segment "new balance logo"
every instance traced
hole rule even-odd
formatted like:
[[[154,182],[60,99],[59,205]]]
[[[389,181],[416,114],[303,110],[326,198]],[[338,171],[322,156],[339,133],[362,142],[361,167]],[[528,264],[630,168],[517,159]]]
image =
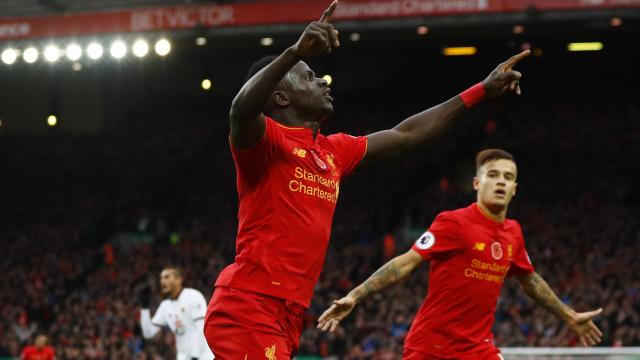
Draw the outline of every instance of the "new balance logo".
[[[486,244],[481,242],[476,242],[473,248],[473,249],[479,251],[484,251]]]
[[[293,150],[293,154],[296,155],[301,158],[305,158],[306,156],[307,151],[303,149],[301,149],[297,147],[296,146]]]

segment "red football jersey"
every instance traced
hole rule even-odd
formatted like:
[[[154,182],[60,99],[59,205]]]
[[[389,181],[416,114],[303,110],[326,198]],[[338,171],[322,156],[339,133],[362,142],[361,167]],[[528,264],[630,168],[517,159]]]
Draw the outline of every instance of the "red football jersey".
[[[331,229],[333,215],[339,195],[340,181],[355,169],[366,153],[367,137],[355,137],[340,133],[326,137],[318,133],[314,140],[312,129],[286,127],[267,117],[264,137],[249,150],[240,150],[230,144],[237,172],[237,189],[239,197],[238,228],[235,262],[224,269],[216,282],[216,286],[226,286],[286,299],[308,307],[313,293],[313,289],[322,269]]]
[[[55,360],[55,353],[53,348],[49,346],[46,346],[39,350],[36,346],[28,346],[23,349],[20,360]]]
[[[508,219],[501,223],[492,220],[482,213],[476,203],[468,207],[439,214],[429,229],[416,242],[412,248],[430,263],[429,286],[427,295],[414,320],[405,342],[405,348],[444,358],[461,358],[477,352],[484,352],[494,347],[491,329],[494,322],[494,313],[503,282],[505,278],[518,273],[532,273],[534,269],[527,254],[520,225],[517,221]]]

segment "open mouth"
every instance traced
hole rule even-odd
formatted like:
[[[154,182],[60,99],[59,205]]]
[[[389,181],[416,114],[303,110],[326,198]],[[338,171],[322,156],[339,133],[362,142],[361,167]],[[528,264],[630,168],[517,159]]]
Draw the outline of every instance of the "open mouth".
[[[494,191],[494,194],[499,197],[503,197],[506,196],[506,191],[502,189],[498,189]]]

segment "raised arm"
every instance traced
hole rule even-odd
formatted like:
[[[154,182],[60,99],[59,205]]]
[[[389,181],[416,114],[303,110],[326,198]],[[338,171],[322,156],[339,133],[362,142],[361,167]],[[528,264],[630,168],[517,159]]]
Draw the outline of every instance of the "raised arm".
[[[150,311],[148,308],[140,310],[140,325],[144,339],[149,339],[154,338],[161,329],[161,327],[153,323],[151,319]]]
[[[144,338],[149,339],[154,338],[158,333],[161,329],[164,324],[155,324],[152,319],[149,308],[150,307],[151,289],[148,285],[142,288],[138,293],[138,301],[141,305],[140,318],[140,325],[142,332]],[[153,317],[158,321],[161,317],[162,319],[161,312],[162,310],[160,308],[156,310],[156,316]]]
[[[544,279],[538,273],[534,272],[526,275],[518,275],[517,277],[526,294],[540,305],[567,323],[567,324],[580,338],[581,343],[585,346],[600,344],[603,335],[599,328],[591,320],[602,312],[601,308],[593,311],[578,313],[560,300]]]
[[[506,61],[498,65],[483,82],[462,93],[442,103],[410,117],[401,122],[393,128],[368,135],[368,148],[364,159],[365,163],[382,158],[389,157],[426,143],[441,133],[443,129],[447,127],[455,117],[477,102],[486,98],[493,99],[508,91],[515,91],[518,96],[521,92],[518,81],[523,75],[512,68],[521,60],[529,55],[530,51],[526,50],[512,57]]]
[[[264,133],[265,129],[265,121],[263,112],[272,100],[273,94],[279,83],[292,67],[302,59],[326,52],[330,52],[331,48],[339,46],[337,32],[329,22],[331,16],[337,5],[337,0],[336,0],[325,10],[320,20],[309,25],[295,44],[287,49],[271,63],[258,72],[246,82],[234,99],[230,108],[231,141],[233,145],[241,149],[246,149],[257,143]]]
[[[413,250],[410,250],[404,254],[398,256],[388,262],[380,268],[364,282],[354,289],[341,299],[334,301],[331,307],[322,314],[318,321],[318,327],[323,331],[329,330],[333,332],[341,320],[345,318],[353,309],[355,305],[371,294],[381,290],[399,281],[409,275],[423,260],[422,256]]]

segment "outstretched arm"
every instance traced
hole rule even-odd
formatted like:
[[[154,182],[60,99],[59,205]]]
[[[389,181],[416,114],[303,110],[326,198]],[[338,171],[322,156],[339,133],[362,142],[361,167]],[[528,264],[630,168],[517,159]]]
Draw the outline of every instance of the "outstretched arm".
[[[388,262],[380,268],[363,283],[354,289],[341,299],[334,301],[332,306],[322,314],[318,321],[318,327],[324,331],[330,330],[333,333],[341,320],[345,318],[353,309],[355,305],[371,294],[381,290],[395,283],[409,275],[423,260],[422,256],[413,250],[409,250],[407,253],[398,256]]]
[[[272,62],[249,79],[244,85],[234,99],[230,110],[231,140],[234,146],[243,149],[248,148],[257,143],[264,133],[265,129],[265,119],[262,113],[268,105],[278,84],[293,66],[301,60],[307,57],[316,55],[326,52],[330,52],[331,48],[339,46],[337,32],[329,21],[331,16],[337,5],[337,0],[334,0],[330,7],[325,11],[319,21],[311,23],[305,30],[297,42],[286,50]]]
[[[510,90],[519,95],[521,93],[518,81],[521,77],[521,73],[512,69],[518,62],[529,55],[530,51],[526,50],[499,64],[483,82],[456,96],[442,103],[410,117],[401,122],[393,128],[368,135],[368,145],[367,152],[363,161],[367,162],[395,155],[423,144],[440,134],[451,122],[454,118],[466,109],[484,98],[495,98]]]
[[[602,309],[582,313],[578,313],[560,300],[547,283],[539,274],[534,272],[526,275],[519,275],[518,279],[524,290],[532,299],[549,311],[567,323],[567,324],[580,338],[581,343],[586,346],[593,345],[600,343],[603,335],[599,328],[593,323],[592,319],[601,313]]]

